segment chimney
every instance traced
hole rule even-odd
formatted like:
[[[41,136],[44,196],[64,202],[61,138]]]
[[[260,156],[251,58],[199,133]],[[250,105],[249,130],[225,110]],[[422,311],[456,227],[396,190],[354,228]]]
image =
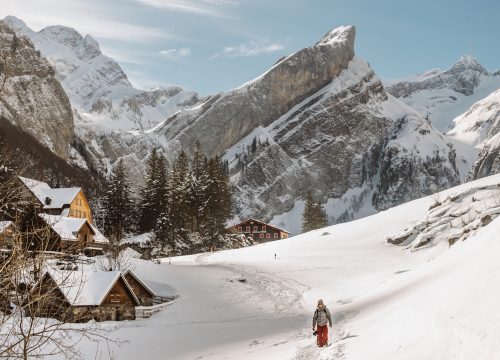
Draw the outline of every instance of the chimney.
[[[45,200],[45,205],[50,205],[52,201],[53,200],[49,197],[46,197]]]

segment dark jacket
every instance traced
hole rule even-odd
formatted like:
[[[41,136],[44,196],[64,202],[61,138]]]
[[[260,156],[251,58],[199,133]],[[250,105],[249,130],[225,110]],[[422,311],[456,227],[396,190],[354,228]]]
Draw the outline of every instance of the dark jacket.
[[[331,327],[332,326],[332,322],[331,315],[328,309],[327,309],[325,305],[321,311],[318,307],[316,310],[313,317],[313,329],[316,325],[320,326],[324,326],[328,323]]]

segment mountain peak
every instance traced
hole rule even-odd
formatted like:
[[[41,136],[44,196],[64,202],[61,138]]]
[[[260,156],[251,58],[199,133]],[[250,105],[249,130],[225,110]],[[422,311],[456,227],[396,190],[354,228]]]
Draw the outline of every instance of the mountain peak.
[[[327,33],[315,44],[316,46],[327,45],[333,45],[340,42],[344,42],[348,41],[354,43],[355,33],[355,27],[352,25],[348,25],[346,26],[341,26],[333,29]]]
[[[25,22],[18,18],[10,15],[5,17],[2,21],[8,25],[10,27],[16,32],[22,35],[28,36],[29,37],[33,32],[26,24]]]
[[[453,71],[459,71],[461,72],[467,70],[471,70],[479,72],[483,74],[489,74],[488,72],[480,63],[476,58],[470,55],[464,55],[460,57],[460,58],[453,66],[451,69]]]

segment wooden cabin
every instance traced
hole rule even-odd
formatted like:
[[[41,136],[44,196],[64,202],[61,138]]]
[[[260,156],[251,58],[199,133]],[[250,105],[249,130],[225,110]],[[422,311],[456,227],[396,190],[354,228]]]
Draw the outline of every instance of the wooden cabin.
[[[138,277],[131,271],[127,270],[124,275],[125,278],[128,283],[142,306],[152,306],[155,297],[155,293]]]
[[[70,253],[84,253],[89,256],[91,256],[103,254],[109,243],[108,239],[103,236],[86,218],[75,218],[58,215],[40,214],[39,216],[47,225],[50,231],[50,247],[46,250],[59,251]]]
[[[275,240],[284,239],[288,238],[290,233],[285,230],[259,220],[253,219],[249,219],[237,224],[232,226],[227,229],[228,233],[243,234],[248,238],[253,238],[254,241],[261,243]]]
[[[91,272],[54,270],[45,273],[41,280],[36,284],[30,293],[31,297],[31,304],[29,308],[33,315],[41,317],[51,317],[66,322],[109,321],[135,320],[135,307],[141,304],[124,277],[119,271],[99,272]]]
[[[19,177],[21,189],[21,199],[25,202],[34,202],[39,204],[44,213],[55,215],[62,215],[70,217],[87,219],[89,223],[93,223],[92,215],[90,207],[84,194],[80,187],[62,188],[51,188],[47,183],[23,177]]]

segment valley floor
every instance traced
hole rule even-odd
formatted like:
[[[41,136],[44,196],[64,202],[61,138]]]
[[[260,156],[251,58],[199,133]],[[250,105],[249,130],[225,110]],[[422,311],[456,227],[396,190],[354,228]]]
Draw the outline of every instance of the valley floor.
[[[137,260],[134,270],[144,279],[173,286],[180,297],[160,313],[148,319],[117,323],[102,323],[103,327],[119,327],[112,335],[129,342],[111,349],[114,358],[121,359],[314,359],[495,359],[500,351],[500,345],[497,339],[500,334],[500,274],[497,269],[500,253],[500,216],[465,241],[460,241],[451,247],[444,242],[416,251],[387,244],[386,238],[407,228],[425,216],[435,197],[427,197],[354,222],[337,225],[284,240],[242,249],[175,258],[158,264]],[[311,319],[318,298],[323,298],[335,318],[330,347],[317,349],[311,329]],[[442,192],[440,198],[475,187],[500,183],[500,176],[493,176]],[[84,344],[83,351],[88,357],[107,358],[107,350],[95,348],[90,344]]]

